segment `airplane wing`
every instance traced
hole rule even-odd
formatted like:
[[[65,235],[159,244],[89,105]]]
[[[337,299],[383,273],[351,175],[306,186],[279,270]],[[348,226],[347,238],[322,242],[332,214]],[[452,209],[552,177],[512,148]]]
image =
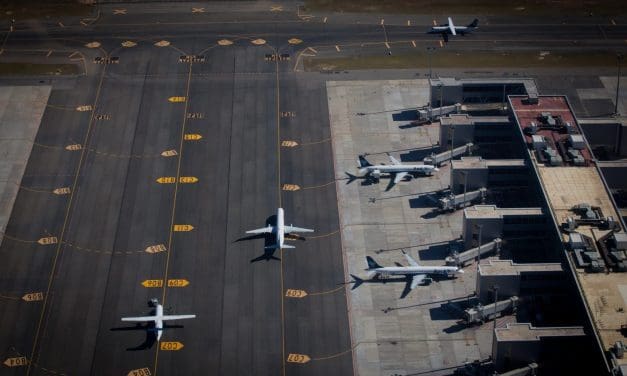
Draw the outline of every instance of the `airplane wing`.
[[[406,172],[399,172],[395,174],[393,182],[396,184],[402,180],[408,173]]]
[[[248,234],[257,234],[268,233],[272,233],[273,227],[271,226],[266,226],[268,227],[253,230],[247,231],[245,232]]]
[[[126,322],[148,322],[155,321],[157,317],[157,316],[152,315],[154,316],[150,316],[130,317],[125,317],[121,318],[121,321]]]
[[[403,252],[403,254],[407,261],[410,265],[415,267],[420,266],[409,254]]]
[[[314,232],[314,230],[313,229],[309,229],[291,226],[284,226],[284,230],[286,233],[305,232]]]
[[[388,155],[389,158],[392,163],[392,164],[397,165],[401,165],[402,163],[391,155]]]
[[[452,35],[456,35],[456,32],[455,27],[451,18],[452,17],[448,17],[448,26],[450,30]]]
[[[197,316],[194,314],[189,314],[185,315],[166,315],[159,317],[164,321],[168,321],[184,319],[189,319],[194,318]]]
[[[426,275],[427,274],[417,274],[412,276],[411,284],[410,285],[410,289],[412,290],[416,287],[425,279]]]

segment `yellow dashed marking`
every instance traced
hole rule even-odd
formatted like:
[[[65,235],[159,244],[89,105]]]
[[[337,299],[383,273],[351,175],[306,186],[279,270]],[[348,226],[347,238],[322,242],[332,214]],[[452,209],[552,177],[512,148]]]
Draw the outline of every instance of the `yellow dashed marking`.
[[[127,10],[123,8],[121,9],[114,9],[113,12],[114,15],[125,15],[127,14]]]
[[[287,191],[297,191],[301,189],[299,185],[293,184],[283,184],[282,189],[282,190]]]
[[[5,366],[10,367],[15,367],[24,366],[28,364],[28,359],[25,357],[14,357],[10,358],[7,358],[3,363]]]
[[[202,135],[198,134],[185,134],[184,136],[184,140],[190,141],[194,141],[202,139]]]
[[[150,280],[145,280],[140,284],[143,286],[147,288],[159,288],[163,287],[163,280],[161,279],[152,279]]]
[[[281,146],[284,147],[294,147],[298,146],[298,143],[295,141],[287,140],[285,140],[281,142]]]
[[[190,184],[198,182],[200,180],[196,177],[192,176],[182,176],[179,178],[179,182],[183,184]]]
[[[196,8],[192,7],[192,13],[204,13],[206,12],[205,8]]]
[[[227,39],[222,39],[217,42],[219,44],[217,45],[225,46],[232,45],[233,43],[233,42]]]
[[[173,227],[173,231],[176,232],[188,232],[193,230],[195,228],[191,225],[187,224],[175,224]]]
[[[169,287],[185,287],[189,285],[190,283],[188,280],[184,279],[169,279],[167,285]]]
[[[160,342],[160,350],[167,351],[177,351],[183,348],[184,347],[183,343],[177,341],[175,342]]]
[[[57,237],[51,236],[49,237],[44,237],[40,238],[37,242],[42,245],[46,245],[57,244],[58,242],[58,241]]]
[[[81,112],[90,111],[94,108],[90,105],[81,105],[83,106],[78,106],[76,107],[76,111]]]
[[[154,245],[148,246],[145,250],[145,252],[151,254],[163,252],[167,250],[166,246],[163,244],[156,244],[158,245]]]
[[[443,45],[443,41],[441,39],[439,42],[440,47],[441,47],[445,46]]]
[[[138,44],[132,41],[125,41],[120,44],[124,47],[127,48],[133,47],[137,45]]]
[[[71,193],[71,191],[70,187],[61,187],[63,188],[58,188],[53,190],[53,193],[57,195],[66,195],[70,193]]]
[[[165,40],[162,40],[155,43],[154,42],[154,46],[159,47],[166,47],[170,45],[171,43],[169,41]]]
[[[303,354],[290,353],[287,358],[287,362],[292,363],[296,363],[303,364],[308,362],[312,359],[307,355]]]
[[[65,149],[69,151],[75,151],[83,149],[81,148],[83,147],[79,144],[71,144],[66,146]]]
[[[339,52],[341,51],[339,45],[336,45],[335,47],[338,53]]]
[[[44,296],[43,292],[35,292],[31,293],[28,293],[22,296],[21,299],[28,302],[37,301],[42,301],[44,297]]]
[[[286,292],[285,296],[289,298],[303,298],[307,296],[308,295],[306,291],[304,290],[291,289],[287,289]]]
[[[156,179],[156,182],[160,184],[172,184],[176,182],[176,177],[169,176],[167,177],[160,177]]]
[[[127,376],[152,376],[152,374],[149,368],[145,367],[146,368],[136,369],[132,370],[127,373]]]
[[[288,43],[291,44],[295,45],[299,44],[303,42],[301,39],[296,38],[292,38],[288,40]]]
[[[266,40],[259,38],[254,40],[253,40],[250,42],[256,45],[262,45],[266,43]]]
[[[172,103],[179,103],[187,101],[185,96],[173,96],[168,98],[168,101]]]
[[[85,47],[90,48],[97,48],[101,46],[101,43],[100,43],[96,41],[92,41],[94,42],[90,42],[86,44],[85,43]]]
[[[166,157],[170,157],[178,155],[178,152],[176,150],[172,149],[170,150],[162,151],[161,156]]]
[[[416,42],[412,40],[411,43],[413,47],[416,47]]]

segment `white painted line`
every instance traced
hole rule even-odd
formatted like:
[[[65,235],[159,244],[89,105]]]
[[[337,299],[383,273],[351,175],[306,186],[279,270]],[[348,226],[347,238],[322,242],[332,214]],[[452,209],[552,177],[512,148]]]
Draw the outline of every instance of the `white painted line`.
[[[614,19],[611,19],[611,23],[614,25],[616,25],[616,23]]]
[[[308,49],[315,53],[317,53],[317,50],[312,47],[308,47]]]
[[[413,46],[414,47],[416,47],[416,45],[415,41],[412,40],[411,43]]]
[[[340,52],[341,51],[339,46],[337,44],[335,47],[338,52]]]
[[[411,21],[409,20],[407,20],[407,26],[411,26]]]
[[[326,23],[328,18],[326,17],[324,17],[323,22],[324,23]]]
[[[384,25],[384,19],[381,19],[380,24],[383,25]]]
[[[389,49],[390,49],[390,46],[388,42],[385,42],[385,46]]]
[[[49,50],[46,56],[47,57],[49,57],[52,53],[54,51],[50,50]]]

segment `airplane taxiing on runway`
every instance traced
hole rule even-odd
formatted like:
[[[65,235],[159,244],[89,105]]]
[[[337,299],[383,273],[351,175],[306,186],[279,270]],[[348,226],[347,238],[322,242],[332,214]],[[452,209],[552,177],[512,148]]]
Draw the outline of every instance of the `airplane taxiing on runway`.
[[[264,247],[268,249],[296,248],[294,246],[290,245],[284,243],[285,239],[285,234],[296,233],[307,233],[314,232],[314,230],[305,228],[295,227],[291,225],[287,226],[284,223],[284,212],[282,208],[278,208],[276,218],[276,226],[269,225],[263,228],[247,231],[245,232],[248,234],[264,234],[266,233],[271,234],[271,233],[275,234],[275,244]]]
[[[454,25],[451,17],[448,17],[448,23],[437,26],[433,26],[427,33],[432,34],[441,34],[445,42],[448,42],[449,35],[464,35],[472,32],[478,28],[478,19],[474,19],[473,22],[466,26],[456,26]]]
[[[151,299],[151,303],[155,308],[154,315],[134,317],[125,317],[121,318],[121,321],[126,322],[154,322],[155,326],[154,329],[157,333],[157,342],[161,338],[164,327],[164,321],[170,321],[184,319],[189,319],[197,317],[193,314],[179,315],[163,315],[163,306],[159,304],[157,299]]]

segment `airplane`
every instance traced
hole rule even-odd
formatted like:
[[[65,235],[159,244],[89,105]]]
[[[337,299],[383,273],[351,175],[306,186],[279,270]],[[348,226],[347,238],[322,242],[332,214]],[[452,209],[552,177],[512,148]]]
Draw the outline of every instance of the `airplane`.
[[[368,278],[372,279],[380,277],[385,277],[397,275],[405,275],[408,279],[409,290],[413,290],[415,287],[424,282],[426,283],[432,280],[426,276],[431,275],[445,276],[449,278],[458,274],[463,274],[464,272],[461,268],[453,266],[422,266],[403,250],[402,252],[410,266],[395,266],[383,267],[376,262],[372,257],[368,256],[366,258],[368,266],[367,271],[371,271]]]
[[[445,42],[448,42],[449,37],[448,36],[449,34],[454,36],[458,34],[462,36],[473,31],[478,28],[478,19],[474,19],[473,22],[466,26],[455,26],[451,18],[452,17],[448,17],[448,24],[444,24],[437,26],[433,26],[430,31],[426,32],[429,34],[441,34]]]
[[[245,232],[248,234],[255,234],[274,233],[276,237],[275,244],[271,245],[265,247],[265,249],[274,249],[291,248],[295,248],[294,246],[290,245],[284,243],[285,238],[285,234],[296,233],[300,232],[305,233],[314,232],[314,229],[301,228],[292,226],[288,226],[284,225],[284,212],[282,208],[278,208],[277,212],[276,221],[276,226],[268,225],[267,227],[248,231]]]
[[[154,322],[155,326],[154,330],[157,332],[157,342],[161,338],[164,327],[164,321],[168,321],[184,319],[189,319],[197,317],[193,314],[181,315],[163,315],[163,307],[156,298],[152,298],[150,302],[155,308],[154,315],[147,316],[131,317],[125,317],[121,318],[121,321],[126,322]]]
[[[360,155],[358,160],[359,164],[359,173],[367,176],[371,176],[378,180],[383,172],[384,173],[390,174],[391,180],[386,190],[388,190],[403,179],[409,174],[414,175],[420,173],[420,174],[431,175],[435,171],[439,171],[439,169],[431,165],[419,164],[402,164],[399,160],[388,154],[389,159],[393,163],[390,165],[380,164],[376,165],[372,165],[364,156]],[[349,173],[349,177],[353,178]]]

